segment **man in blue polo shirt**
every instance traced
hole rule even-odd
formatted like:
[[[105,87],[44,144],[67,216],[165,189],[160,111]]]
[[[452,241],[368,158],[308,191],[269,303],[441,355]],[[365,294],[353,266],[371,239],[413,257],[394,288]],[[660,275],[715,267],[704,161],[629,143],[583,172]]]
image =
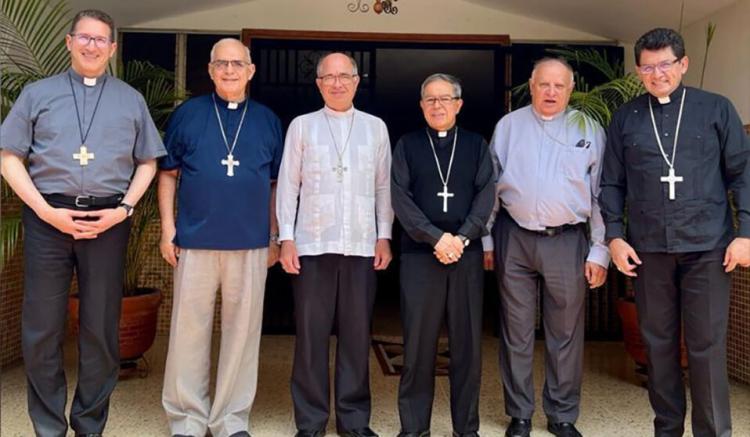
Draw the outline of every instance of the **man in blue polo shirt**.
[[[275,218],[271,206],[273,183],[277,176],[282,153],[282,130],[279,120],[268,108],[246,97],[246,88],[255,71],[248,49],[238,40],[229,38],[218,41],[211,51],[209,73],[215,85],[215,93],[190,99],[177,109],[170,120],[165,139],[168,156],[160,162],[159,189],[158,195],[162,225],[160,248],[163,257],[175,268],[174,296],[169,347],[164,380],[163,403],[173,436],[204,436],[209,428],[214,437],[248,436],[248,420],[256,389],[258,354],[267,266],[275,263],[278,253]],[[211,340],[215,300],[218,288],[222,294],[222,329],[216,388],[211,404],[209,393]],[[174,217],[175,193],[179,207],[176,223]]]

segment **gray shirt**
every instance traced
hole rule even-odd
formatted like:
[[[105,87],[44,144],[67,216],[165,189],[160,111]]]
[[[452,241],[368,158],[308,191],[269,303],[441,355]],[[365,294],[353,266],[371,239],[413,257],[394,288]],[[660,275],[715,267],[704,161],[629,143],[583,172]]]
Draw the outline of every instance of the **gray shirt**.
[[[604,243],[605,229],[598,202],[601,165],[605,143],[604,130],[595,122],[588,120],[582,125],[580,112],[569,109],[548,120],[542,119],[529,105],[508,114],[497,123],[491,146],[498,160],[499,174],[497,185],[498,195],[502,206],[521,227],[531,230],[537,230],[569,224],[589,222],[591,230],[591,249],[587,260],[605,267],[609,265],[609,252]]]
[[[43,194],[85,195],[102,197],[127,192],[136,164],[167,154],[160,136],[152,120],[142,95],[123,81],[105,74],[97,79],[94,86],[85,86],[81,76],[71,70],[33,83],[26,86],[3,122],[0,132],[0,148],[28,159],[29,173],[36,188]],[[76,101],[84,134],[94,119],[84,145],[95,156],[83,167],[73,155],[79,153],[82,142],[76,110]],[[95,117],[94,110],[102,87],[104,87]],[[75,100],[71,91],[71,82],[75,95]]]

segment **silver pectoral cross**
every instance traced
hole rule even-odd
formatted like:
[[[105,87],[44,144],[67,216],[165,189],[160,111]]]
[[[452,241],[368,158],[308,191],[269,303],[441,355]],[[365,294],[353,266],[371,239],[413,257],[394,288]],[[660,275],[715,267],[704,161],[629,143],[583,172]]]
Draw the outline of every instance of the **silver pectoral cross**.
[[[73,153],[73,159],[79,161],[80,166],[84,166],[88,165],[89,160],[94,160],[95,158],[94,153],[88,153],[86,145],[81,145],[78,153]]]
[[[234,160],[232,153],[228,154],[226,159],[221,159],[221,164],[227,166],[227,176],[231,176],[230,177],[234,176],[234,167],[240,165],[240,161],[238,160]]]
[[[662,176],[660,179],[661,182],[665,182],[669,184],[669,200],[675,200],[675,182],[683,182],[683,177],[675,175],[675,170],[671,166],[669,169],[668,176]]]
[[[444,213],[448,212],[448,198],[450,198],[454,197],[454,193],[452,193],[448,192],[447,183],[443,188],[443,192],[438,192],[437,195],[439,197],[443,197],[443,211]]]
[[[340,161],[334,168],[333,166],[333,170],[336,174],[338,183],[343,181],[344,172],[348,170],[348,168],[344,166]]]

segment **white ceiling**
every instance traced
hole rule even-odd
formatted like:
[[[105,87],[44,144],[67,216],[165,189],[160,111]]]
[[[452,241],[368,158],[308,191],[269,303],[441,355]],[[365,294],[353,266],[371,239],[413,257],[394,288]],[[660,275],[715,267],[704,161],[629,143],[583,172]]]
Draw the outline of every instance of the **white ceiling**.
[[[644,31],[654,27],[678,27],[680,19],[680,11],[683,0],[462,0],[499,10],[561,25],[622,42],[634,42]],[[151,0],[147,1],[99,0],[69,0],[72,11],[92,7],[101,8],[117,18],[117,26],[131,26],[137,23],[175,15],[228,5],[249,2],[254,0]],[[736,2],[736,0],[684,0],[685,8],[684,27],[705,17],[716,11]]]

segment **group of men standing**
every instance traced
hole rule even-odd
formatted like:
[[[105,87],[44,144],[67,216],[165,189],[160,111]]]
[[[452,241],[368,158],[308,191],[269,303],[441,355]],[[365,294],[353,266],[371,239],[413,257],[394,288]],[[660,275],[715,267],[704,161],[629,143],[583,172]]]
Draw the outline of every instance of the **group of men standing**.
[[[735,110],[725,98],[681,85],[688,63],[680,35],[664,28],[646,33],[635,46],[638,74],[648,92],[620,108],[607,132],[567,106],[575,83],[572,67],[562,59],[538,60],[529,81],[532,103],[501,118],[490,143],[456,123],[463,103],[460,80],[448,74],[432,74],[422,83],[420,105],[427,125],[401,137],[392,153],[385,122],[352,106],[360,79],[354,58],[340,52],[321,57],[315,73],[324,108],[293,119],[283,142],[281,123],[271,110],[248,97],[247,85],[255,73],[249,50],[236,39],[222,39],[213,47],[208,68],[215,92],[190,99],[174,110],[163,143],[138,92],[105,72],[115,47],[111,17],[91,9],[77,14],[65,40],[72,57],[70,70],[26,87],[2,125],[2,174],[25,204],[25,288],[22,343],[28,381],[29,412],[37,436],[64,436],[66,391],[61,352],[68,288],[73,270],[77,272],[81,302],[79,377],[69,421],[77,435],[101,436],[118,370],[117,329],[129,217],[159,167],[158,198],[161,216],[161,255],[175,269],[172,320],[162,400],[172,436],[249,437],[249,416],[256,390],[266,268],[277,261],[292,278],[297,336],[291,386],[298,437],[322,437],[330,414],[329,337],[336,331],[335,396],[336,429],[343,436],[377,436],[370,428],[369,349],[377,270],[385,270],[393,259],[390,243],[394,212],[404,229],[400,251],[404,359],[398,401],[402,437],[429,437],[437,341],[444,318],[450,343],[450,398],[454,437],[478,436],[483,286],[483,266],[495,269],[500,295],[500,357],[509,437],[530,436],[534,402],[532,368],[537,298],[540,289],[545,340],[545,381],[542,399],[550,433],[576,437],[581,389],[585,290],[603,285],[610,260],[634,280],[641,327],[649,358],[649,396],[656,415],[655,436],[679,436],[684,429],[685,395],[678,362],[681,325],[688,348],[694,436],[731,435],[725,345],[730,272],[737,265],[750,266],[750,145]],[[220,347],[215,394],[209,394],[210,349],[216,291],[222,294]],[[735,237],[726,190],[733,190],[740,228]],[[628,230],[624,228],[624,205],[628,206]]]

